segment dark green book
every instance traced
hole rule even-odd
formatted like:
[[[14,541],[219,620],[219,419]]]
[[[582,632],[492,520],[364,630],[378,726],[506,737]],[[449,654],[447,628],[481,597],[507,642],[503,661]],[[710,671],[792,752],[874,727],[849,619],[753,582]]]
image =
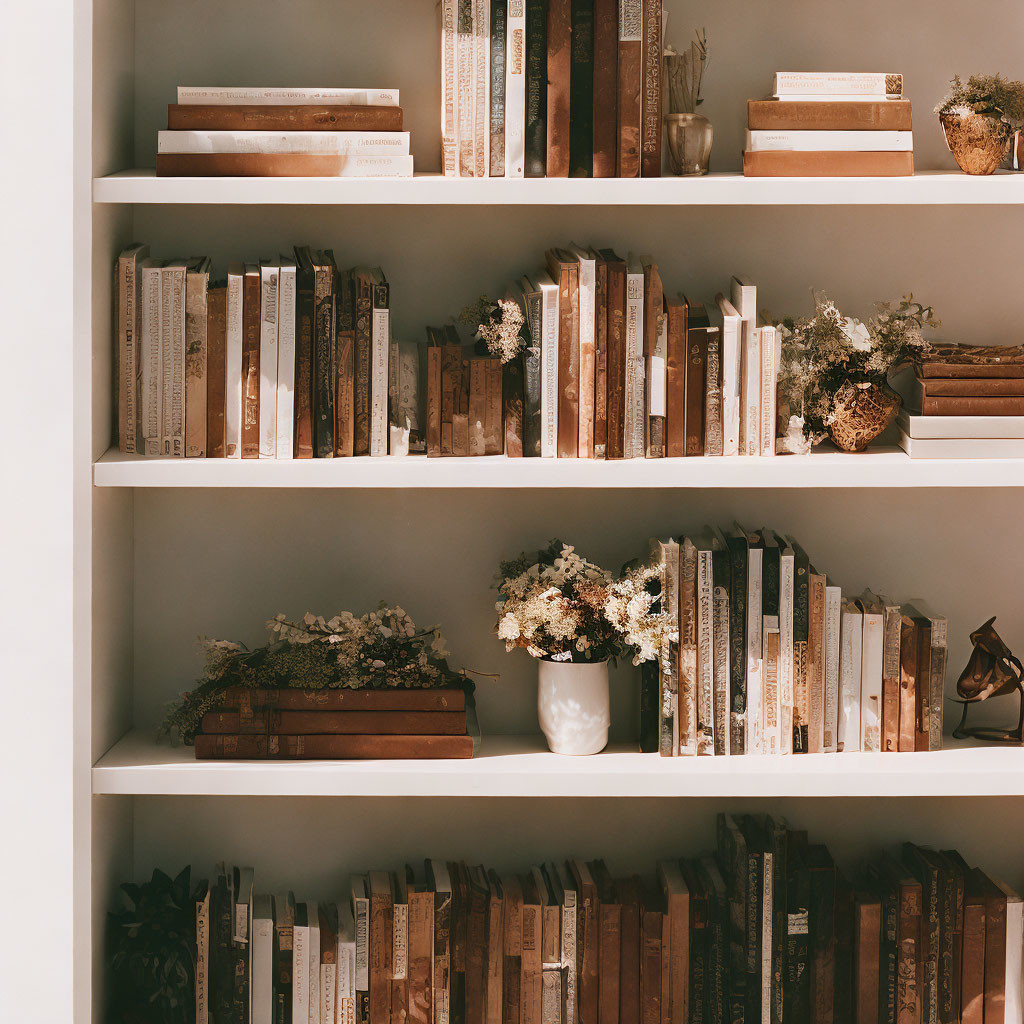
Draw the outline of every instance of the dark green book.
[[[746,687],[747,588],[747,565],[748,551],[746,534],[737,527],[725,535],[730,557],[730,607],[729,623],[730,662],[731,754],[741,754],[745,753]]]
[[[544,177],[546,173],[547,129],[547,30],[548,0],[526,0],[526,37],[525,166],[524,173],[526,177]]]
[[[729,910],[727,926],[728,974],[726,993],[727,1020],[732,1024],[744,1024],[747,975],[746,965],[747,919],[746,907],[747,889],[746,869],[747,863],[746,842],[741,830],[731,816],[720,813],[717,817],[717,858],[726,888]]]
[[[572,0],[571,9],[572,26],[570,78],[569,175],[573,177],[593,177],[594,79],[594,0]]]
[[[762,967],[762,945],[764,934],[763,915],[771,909],[764,906],[764,888],[766,864],[766,852],[770,853],[767,835],[761,821],[749,814],[739,818],[738,823],[745,839],[747,856],[746,867],[746,968],[747,972],[746,999],[746,1019],[753,1021],[762,1021],[763,984]]]

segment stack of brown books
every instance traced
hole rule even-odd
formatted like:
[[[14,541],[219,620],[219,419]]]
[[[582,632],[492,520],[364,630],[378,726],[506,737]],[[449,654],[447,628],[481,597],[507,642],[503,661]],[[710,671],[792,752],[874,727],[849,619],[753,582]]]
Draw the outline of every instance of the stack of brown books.
[[[473,757],[475,725],[471,698],[461,689],[350,690],[346,689],[255,689],[236,687],[228,689],[223,706],[204,715],[201,732],[194,738],[197,759],[388,759],[467,758]]]
[[[900,414],[901,445],[913,458],[992,458],[1024,456],[1024,346],[997,346],[937,345],[910,370],[906,370],[893,379],[904,400],[904,409]]]
[[[913,145],[910,101],[903,100],[903,75],[879,73],[815,73],[777,72],[773,99],[748,101],[748,128],[744,160],[745,176],[904,176],[913,174]]]

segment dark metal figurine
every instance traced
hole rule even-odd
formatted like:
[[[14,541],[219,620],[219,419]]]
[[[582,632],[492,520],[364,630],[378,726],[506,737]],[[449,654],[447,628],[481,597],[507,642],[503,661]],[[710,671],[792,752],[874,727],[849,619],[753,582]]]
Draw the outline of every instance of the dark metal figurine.
[[[993,628],[994,616],[970,635],[974,647],[967,665],[958,679],[957,686],[963,709],[960,723],[952,733],[955,738],[973,738],[995,742],[1024,743],[1024,669],[1020,660],[1014,656]],[[966,722],[969,705],[1014,692],[1018,693],[1019,711],[1016,729],[1008,730],[980,726],[968,727]]]

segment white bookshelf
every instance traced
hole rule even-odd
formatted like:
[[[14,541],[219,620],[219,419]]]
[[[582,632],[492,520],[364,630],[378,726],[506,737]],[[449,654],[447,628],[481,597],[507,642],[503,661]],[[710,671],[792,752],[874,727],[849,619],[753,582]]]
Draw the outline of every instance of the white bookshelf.
[[[395,336],[413,337],[538,264],[545,247],[572,239],[656,254],[668,287],[709,299],[737,272],[757,280],[761,305],[778,314],[809,310],[811,287],[824,288],[853,313],[908,289],[937,307],[946,337],[994,344],[1020,337],[1019,276],[1024,174],[977,179],[956,174],[930,111],[954,70],[1019,69],[1024,12],[1008,0],[996,4],[1004,30],[964,35],[955,0],[813,6],[794,0],[768,5],[706,4],[704,11],[669,0],[670,36],[706,24],[713,56],[704,111],[715,124],[714,173],[705,179],[454,181],[436,175],[438,82],[434,0],[297,0],[289,5],[259,0],[80,0],[75,11],[75,339],[75,1021],[103,1020],[105,916],[121,881],[190,863],[205,877],[219,857],[256,864],[258,884],[312,898],[333,892],[347,871],[432,856],[467,856],[505,868],[570,854],[605,855],[614,871],[648,869],[656,856],[696,851],[709,843],[716,810],[770,810],[787,816],[833,848],[841,863],[898,838],[955,845],[1016,884],[1024,883],[1024,750],[956,746],[935,754],[666,761],[634,752],[638,674],[628,665],[612,671],[613,742],[608,754],[579,760],[547,754],[536,734],[536,667],[524,656],[507,654],[491,634],[497,560],[559,536],[612,567],[638,555],[647,538],[739,519],[796,535],[818,565],[851,593],[869,586],[902,600],[922,595],[950,618],[949,696],[968,652],[967,634],[992,614],[1010,647],[1024,651],[1024,546],[1019,542],[1024,460],[910,460],[890,446],[857,457],[823,450],[805,458],[600,462],[521,460],[144,461],[111,452],[111,270],[116,253],[132,240],[149,241],[158,257],[209,252],[221,274],[229,259],[258,258],[302,244],[333,246],[341,264],[381,263],[392,285]],[[277,612],[365,610],[382,598],[402,603],[420,623],[441,622],[457,663],[502,677],[478,680],[477,701],[485,735],[479,759],[455,762],[197,763],[189,750],[155,743],[162,706],[192,684],[200,669],[193,642],[201,634],[261,643],[263,621]],[[148,168],[177,82],[201,84],[398,84],[419,172],[413,180],[157,179]],[[915,109],[915,177],[902,179],[746,180],[738,172],[746,97],[763,93],[776,66],[854,66],[863,57],[903,70]]]

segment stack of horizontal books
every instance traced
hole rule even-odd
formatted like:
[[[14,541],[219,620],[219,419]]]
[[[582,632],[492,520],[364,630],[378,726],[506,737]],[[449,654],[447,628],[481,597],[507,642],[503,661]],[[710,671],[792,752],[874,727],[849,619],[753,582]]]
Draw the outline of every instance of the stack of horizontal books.
[[[460,689],[260,689],[233,687],[227,691],[223,705],[203,716],[201,732],[195,738],[196,759],[383,759],[472,758],[476,725],[472,696]]]
[[[411,177],[413,172],[409,132],[403,131],[398,89],[381,90],[336,88],[327,89],[178,87],[177,103],[168,106],[168,130],[158,132],[157,176],[262,176]]]
[[[898,420],[901,447],[913,458],[1001,458],[1024,457],[1024,346],[988,347],[964,345],[935,346],[911,368],[894,376],[894,384],[904,397],[904,405]]]
[[[748,101],[748,126],[743,173],[748,176],[904,176],[913,174],[913,147],[911,102],[903,99],[903,75],[878,73],[815,73],[777,72],[773,99]]]

